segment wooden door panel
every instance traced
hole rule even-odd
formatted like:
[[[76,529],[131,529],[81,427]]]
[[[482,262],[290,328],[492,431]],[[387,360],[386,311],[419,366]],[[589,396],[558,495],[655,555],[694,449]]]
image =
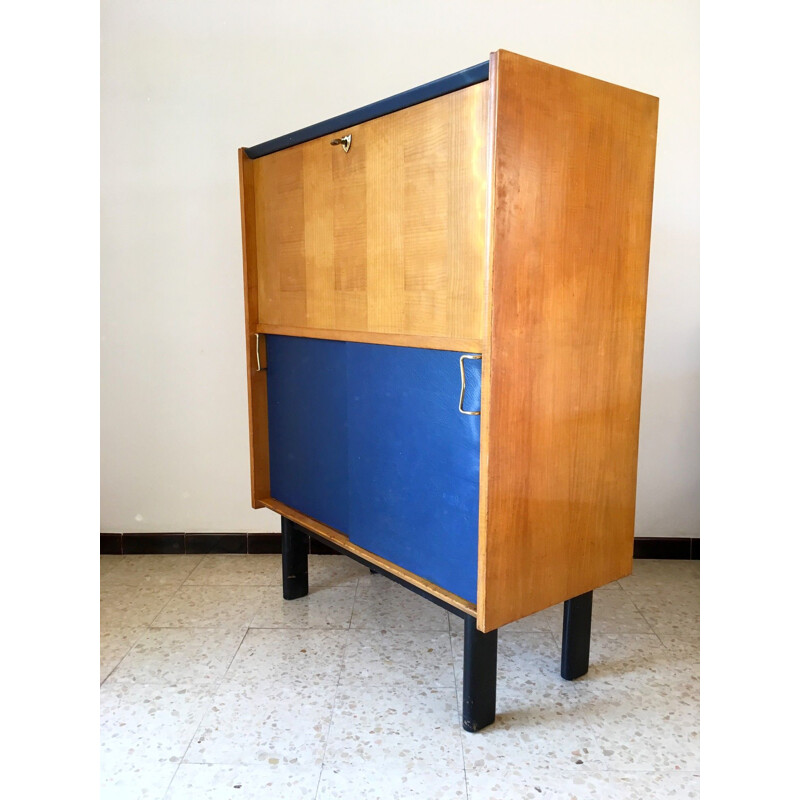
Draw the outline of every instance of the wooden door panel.
[[[486,83],[481,83],[349,128],[353,143],[347,153],[324,137],[254,160],[258,273],[258,325],[264,331],[279,333],[281,328],[471,339],[481,339],[485,264],[486,150]]]

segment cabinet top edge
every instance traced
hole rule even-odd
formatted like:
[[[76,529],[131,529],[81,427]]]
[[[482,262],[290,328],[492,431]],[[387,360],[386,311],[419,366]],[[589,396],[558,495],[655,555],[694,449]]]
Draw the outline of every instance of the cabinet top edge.
[[[324,136],[338,132],[344,128],[359,124],[488,80],[489,76],[489,60],[479,64],[372,103],[293,132],[250,147],[243,148],[244,154],[251,160]]]

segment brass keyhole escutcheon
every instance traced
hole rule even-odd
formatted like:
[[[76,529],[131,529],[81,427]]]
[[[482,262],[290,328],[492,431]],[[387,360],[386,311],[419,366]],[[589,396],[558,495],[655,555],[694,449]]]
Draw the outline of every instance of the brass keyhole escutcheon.
[[[349,150],[351,145],[352,135],[348,133],[346,136],[332,140],[330,143],[332,146],[341,145],[346,154]]]

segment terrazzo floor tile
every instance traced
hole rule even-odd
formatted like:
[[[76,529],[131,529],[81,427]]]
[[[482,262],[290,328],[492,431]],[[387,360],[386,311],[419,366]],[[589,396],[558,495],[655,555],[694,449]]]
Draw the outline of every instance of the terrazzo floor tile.
[[[678,591],[682,588],[699,587],[700,561],[635,559],[633,563],[633,570],[631,575],[621,578],[618,582],[625,591],[644,588],[648,590],[665,589],[669,591]]]
[[[343,664],[346,632],[342,630],[325,630],[249,629],[226,675],[226,682],[236,682],[245,686],[261,683],[269,685],[299,685],[318,684],[326,687],[331,696],[341,673]]]
[[[342,767],[357,765],[365,769],[382,770],[388,773],[432,770],[463,771],[464,765],[460,741],[461,725],[454,690],[379,686],[353,688],[340,686],[337,691],[332,722],[324,762]]]
[[[359,578],[369,578],[370,573],[368,568],[346,556],[340,555],[330,555],[310,554],[308,558],[309,566],[309,584],[310,588],[319,587],[348,585],[357,583]]]
[[[654,634],[649,623],[637,606],[633,597],[615,582],[593,591],[591,630],[593,635],[622,633],[637,634]],[[563,603],[560,603],[540,613],[550,622],[550,628],[560,648],[563,630]],[[514,629],[511,624],[508,629]]]
[[[652,633],[650,625],[630,596],[618,585],[618,584],[614,583],[606,587],[593,591],[592,616],[592,633]],[[563,619],[558,621],[558,626],[553,628],[553,633],[560,637],[563,630]]]
[[[125,681],[129,682],[167,685],[187,682],[194,686],[220,682],[245,636],[246,629],[224,629],[158,628],[145,631],[122,660],[108,682]]]
[[[315,800],[320,774],[319,766],[300,769],[293,765],[249,764],[245,765],[184,764],[179,767],[164,800],[273,800]]]
[[[267,589],[264,593],[263,598],[251,622],[251,627],[262,628],[349,628],[355,599],[356,582],[350,582],[339,585],[318,587],[311,587],[307,596],[288,601],[284,600],[281,588]]]
[[[595,650],[607,653],[617,649],[618,656],[610,663],[602,652],[597,653],[601,665],[579,682],[583,693],[587,695],[582,710],[604,756],[604,768],[612,770],[648,770],[694,772],[699,769],[699,674],[696,665],[673,659],[668,649],[654,647],[636,657],[633,653],[645,644],[640,636],[638,642],[631,641],[632,637],[619,636],[615,641],[610,637],[600,642]]]
[[[108,577],[118,567],[119,567],[122,561],[122,556],[114,555],[100,555],[100,572],[101,584],[105,578]]]
[[[100,632],[100,678],[101,684],[128,653],[145,631],[144,627],[137,628],[113,628]]]
[[[699,771],[699,717],[694,707],[686,707],[679,701],[658,698],[654,700],[651,693],[643,693],[630,697],[618,705],[598,699],[585,711],[592,731],[602,751],[604,768],[612,770],[659,770],[667,772],[679,771],[692,773]]]
[[[249,624],[262,600],[264,591],[260,586],[209,586],[185,585],[176,591],[153,622],[153,627],[184,627],[189,628],[212,627],[221,627],[237,628]]]
[[[344,667],[339,684],[351,687],[381,685],[454,689],[453,655],[448,632],[427,631],[366,630],[351,629],[347,634]]]
[[[448,612],[405,588],[380,575],[373,575],[359,579],[351,624],[351,628],[382,629],[398,629],[449,631]]]
[[[640,680],[655,669],[663,668],[665,661],[670,663],[674,661],[661,640],[656,634],[593,634],[590,646],[590,659],[589,672],[585,680],[595,684],[625,676],[629,679]]]
[[[463,652],[463,620],[341,556],[310,556],[310,597],[288,603],[281,599],[279,556],[257,557],[252,567],[241,564],[252,556],[200,557],[207,570],[202,583],[176,583],[185,570],[177,555],[172,566],[147,566],[155,557],[101,557],[101,615],[101,717],[101,798],[221,798],[434,798],[465,798],[465,767],[470,800],[543,798],[623,800],[699,797],[699,738],[699,570],[696,562],[635,562],[634,575],[596,591],[589,674],[571,683],[559,678],[562,604],[499,631],[497,722],[475,735],[461,731],[459,701]],[[213,584],[211,560],[219,560],[222,584]],[[272,564],[277,583],[263,583]],[[244,576],[245,586],[223,583]],[[637,613],[649,624],[646,631],[638,626]],[[132,563],[115,577],[125,558]],[[251,624],[283,626],[246,629]]]
[[[501,631],[514,633],[519,632],[533,632],[542,631],[549,632],[560,627],[562,623],[563,615],[563,604],[558,604],[523,618],[503,627]]]
[[[462,769],[451,770],[415,767],[409,770],[393,770],[366,768],[362,765],[342,766],[326,763],[323,767],[317,800],[404,800],[409,797],[418,800],[458,800],[467,798],[465,775]]]
[[[102,578],[103,585],[155,586],[178,586],[186,580],[203,559],[203,555],[137,555],[135,556],[116,556],[119,562],[117,567]]]
[[[637,591],[629,593],[636,606],[656,634],[669,636],[693,634],[699,636],[700,622],[700,614],[699,599],[695,596],[688,596],[676,594],[667,594]]]
[[[673,652],[666,648],[657,636],[631,635],[606,635],[593,638],[593,661],[587,675],[575,683],[590,697],[590,709],[587,715],[596,713],[611,705],[622,707],[630,704],[643,708],[660,707],[665,714],[696,707],[699,702],[699,663],[695,657]]]
[[[465,763],[467,771],[480,771],[492,767],[522,770],[526,772],[548,770],[587,770],[604,768],[604,756],[584,715],[585,698],[575,684],[563,681],[559,678],[540,675],[513,685],[497,683],[497,716],[494,724],[477,733],[461,732]]]
[[[670,653],[673,661],[679,660],[682,663],[693,664],[699,667],[700,653],[700,641],[699,634],[694,636],[688,635],[673,636],[660,633],[659,638]]]
[[[506,685],[512,688],[533,684],[539,676],[554,678],[559,675],[560,665],[560,651],[550,633],[541,631],[525,632],[513,632],[502,627],[498,634],[497,674],[498,686]],[[458,690],[460,695],[463,678],[463,670],[459,668],[463,662],[463,635],[451,634],[454,662],[459,669],[455,669]]]
[[[211,699],[210,695],[203,689],[183,686],[157,686],[123,683],[111,684],[107,683],[100,688],[101,733],[101,763],[108,755],[115,764],[117,759],[131,757],[151,759],[155,763],[173,759],[177,761],[182,757]]]
[[[250,554],[244,555],[210,554],[202,557],[202,560],[186,581],[186,585],[227,586],[280,586],[282,582],[281,556],[269,554]]]
[[[611,772],[595,770],[585,771],[570,770],[562,771],[555,770],[534,772],[522,769],[490,769],[477,772],[466,771],[470,800],[588,800],[691,800],[699,797],[699,776],[691,774],[680,774],[649,772]]]
[[[170,760],[158,760],[146,757],[106,754],[101,757],[100,784],[100,800],[162,800],[181,762],[178,758]]]
[[[333,696],[330,685],[323,684],[286,686],[271,686],[265,683],[244,684],[224,682],[217,690],[208,712],[202,721],[183,760],[188,763],[229,764],[263,764],[292,766],[300,771],[321,766],[331,720]]]
[[[176,587],[144,588],[121,585],[101,587],[100,592],[101,597],[100,616],[101,631],[116,629],[141,627],[151,624],[155,618],[177,591]]]

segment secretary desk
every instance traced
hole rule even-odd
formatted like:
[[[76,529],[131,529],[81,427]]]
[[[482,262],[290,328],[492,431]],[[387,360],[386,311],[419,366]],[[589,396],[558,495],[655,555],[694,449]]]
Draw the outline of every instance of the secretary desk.
[[[564,604],[561,676],[573,680],[588,671],[592,590],[631,573],[643,346],[658,103],[652,96],[499,49],[482,64],[239,152],[243,249],[252,504],[282,515],[283,595],[288,601],[308,593],[308,536],[314,537],[465,619],[463,726],[475,732],[495,720],[497,628],[560,602]]]

